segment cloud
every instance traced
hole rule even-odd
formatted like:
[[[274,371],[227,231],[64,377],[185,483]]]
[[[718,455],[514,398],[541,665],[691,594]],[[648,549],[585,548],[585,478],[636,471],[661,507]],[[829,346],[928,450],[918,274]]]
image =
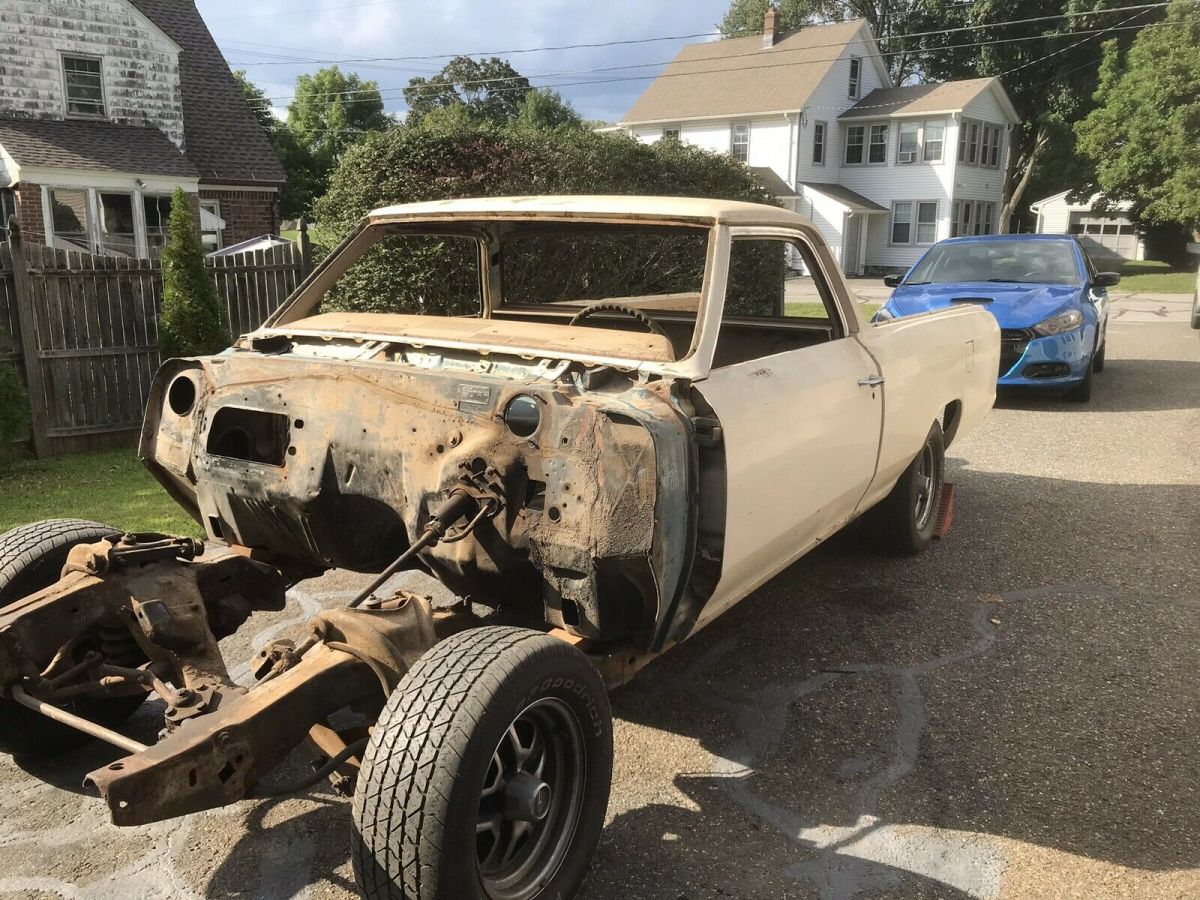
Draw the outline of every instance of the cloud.
[[[401,90],[411,77],[435,74],[452,54],[605,42],[711,32],[729,0],[695,0],[689,3],[648,3],[643,0],[614,0],[581,4],[564,0],[508,0],[484,4],[462,0],[289,0],[250,4],[242,0],[205,0],[200,9],[233,68],[243,68],[277,105],[286,105],[296,76],[340,60],[389,57],[375,62],[340,62],[342,68],[378,82],[390,112],[404,110]],[[651,79],[634,80],[631,76],[656,74],[687,40],[511,54],[509,61],[536,84],[555,88],[588,118],[616,120],[630,107]],[[618,72],[590,73],[583,70],[619,66],[647,66]],[[395,57],[446,55],[438,59],[397,60]]]

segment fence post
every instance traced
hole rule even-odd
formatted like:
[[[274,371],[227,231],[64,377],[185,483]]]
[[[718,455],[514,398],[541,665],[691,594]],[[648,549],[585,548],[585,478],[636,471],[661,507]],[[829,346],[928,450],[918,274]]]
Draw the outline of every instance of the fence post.
[[[310,273],[312,269],[312,262],[311,241],[309,235],[307,222],[305,218],[301,218],[299,232],[299,243],[302,265],[302,274],[300,280],[303,281]]]
[[[48,451],[48,441],[45,405],[46,399],[40,355],[40,339],[30,290],[23,237],[17,219],[13,215],[8,226],[9,246],[13,269],[13,281],[21,338],[21,352],[30,399],[31,429],[35,456],[44,457]]]

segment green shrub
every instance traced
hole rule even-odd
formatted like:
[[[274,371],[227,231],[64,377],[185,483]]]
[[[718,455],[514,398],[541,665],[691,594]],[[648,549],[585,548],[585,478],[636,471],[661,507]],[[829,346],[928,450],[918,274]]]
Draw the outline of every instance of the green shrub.
[[[29,399],[16,367],[8,362],[0,360],[0,469],[5,468],[13,457],[16,442],[26,437],[30,419]],[[7,351],[7,347],[0,342],[0,355]]]
[[[552,194],[607,194],[695,196],[775,203],[746,167],[725,155],[711,153],[678,141],[663,141],[648,145],[624,135],[602,134],[580,129],[496,129],[443,122],[436,128],[400,128],[368,135],[345,152],[327,194],[314,205],[321,237],[318,255],[324,255],[372,209],[391,204],[464,197]],[[362,258],[326,302],[326,306],[359,311],[416,311],[429,308],[429,292],[444,283],[449,273],[471,271],[455,262],[454,242],[428,240],[421,247],[401,253],[384,242]],[[637,256],[625,248],[621,261],[628,272],[637,271]],[[563,268],[542,261],[546,279],[563,278]]]
[[[229,337],[220,312],[220,303],[213,280],[205,269],[202,250],[190,202],[181,188],[173,194],[169,226],[169,241],[163,252],[164,288],[162,306],[158,320],[158,341],[160,351],[164,359],[217,353],[229,345]]]

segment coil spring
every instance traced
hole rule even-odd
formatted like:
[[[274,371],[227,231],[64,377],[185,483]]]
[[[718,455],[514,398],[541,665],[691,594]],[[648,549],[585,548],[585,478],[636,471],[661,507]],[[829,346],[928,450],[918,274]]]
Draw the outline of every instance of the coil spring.
[[[145,661],[145,656],[135,639],[124,626],[101,625],[99,631],[101,652],[111,664],[128,667],[136,667]]]

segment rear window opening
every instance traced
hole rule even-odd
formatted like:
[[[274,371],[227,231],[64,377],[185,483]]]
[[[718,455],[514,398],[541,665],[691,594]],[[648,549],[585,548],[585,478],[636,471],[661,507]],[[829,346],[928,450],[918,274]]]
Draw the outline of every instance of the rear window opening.
[[[216,412],[208,434],[206,449],[210,455],[279,467],[283,467],[290,440],[288,416],[280,414],[235,407],[223,407]]]

